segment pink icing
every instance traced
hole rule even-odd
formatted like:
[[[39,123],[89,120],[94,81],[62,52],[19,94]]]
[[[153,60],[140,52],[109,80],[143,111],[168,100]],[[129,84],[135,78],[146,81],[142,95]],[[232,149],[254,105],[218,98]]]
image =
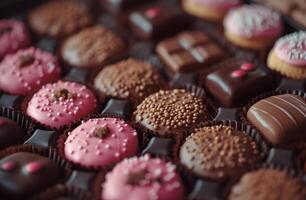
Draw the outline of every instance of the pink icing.
[[[240,68],[242,70],[247,71],[251,71],[255,69],[256,68],[254,64],[250,63],[243,63]]]
[[[189,0],[189,1],[199,5],[202,5],[212,7],[218,10],[223,11],[227,11],[231,9],[240,5],[241,4],[241,0]]]
[[[86,122],[82,124],[71,132],[68,137],[66,141],[64,150],[66,158],[72,162],[79,164],[85,167],[104,167],[110,164],[116,163],[127,157],[132,156],[136,154],[138,149],[138,141],[137,134],[136,130],[122,120],[115,118],[99,118],[95,119],[91,119]],[[97,135],[98,128],[107,128],[107,133],[102,136]]]
[[[29,174],[34,174],[40,171],[43,167],[42,163],[41,163],[37,161],[35,161],[28,163],[25,167],[25,171]]]
[[[61,70],[57,60],[54,56],[47,52],[44,52],[38,49],[33,48],[29,48],[24,50],[19,50],[17,53],[6,56],[0,65],[0,89],[8,93],[18,95],[27,95],[31,94],[39,89],[43,85],[47,83],[55,81],[59,79],[61,74]],[[20,66],[20,60],[25,56],[30,56],[34,58],[34,61],[25,66]]]
[[[166,163],[160,159],[149,158],[149,156],[145,156],[138,158],[136,157],[124,160],[118,164],[116,166],[111,172],[106,175],[106,180],[102,187],[103,187],[103,190],[101,199],[108,200],[176,200],[180,200],[184,199],[184,188],[180,178],[175,171],[175,166],[170,163]],[[132,174],[139,174],[139,172],[145,172],[143,177],[139,178],[138,184],[130,185],[129,181]]]
[[[301,67],[306,67],[306,31],[299,31],[301,32],[297,32],[289,34],[277,40],[275,44],[274,49],[276,54],[279,58],[287,63],[295,65]]]
[[[145,14],[148,18],[152,18],[151,19],[156,17],[160,14],[160,10],[157,8],[151,7],[153,8],[148,8],[150,9],[146,10]]]
[[[278,13],[267,7],[259,5],[245,5],[238,8],[235,8],[229,11],[224,20],[224,25],[225,29],[237,35],[242,36],[248,38],[266,38],[277,37],[281,35],[283,30],[283,24],[280,17]]]
[[[8,172],[13,171],[16,167],[17,165],[15,161],[9,161],[5,162],[3,165],[2,163],[1,169]]]
[[[238,70],[233,71],[232,73],[232,77],[237,78],[243,77],[248,73],[246,71],[238,69]]]
[[[4,28],[8,28],[8,26],[11,30],[1,35],[0,36],[0,60],[7,54],[16,52],[18,50],[26,47],[30,45],[31,41],[27,30],[25,26],[22,22],[20,22],[13,20],[0,20],[0,31]]]
[[[36,93],[34,95],[28,104],[27,110],[27,114],[39,122],[53,128],[59,128],[65,125],[69,125],[74,121],[78,120],[83,117],[94,112],[96,108],[97,101],[94,94],[85,86],[74,82],[67,82],[59,81],[52,84],[48,84],[44,86]],[[56,98],[56,93],[63,90],[67,90],[71,94],[71,98]]]

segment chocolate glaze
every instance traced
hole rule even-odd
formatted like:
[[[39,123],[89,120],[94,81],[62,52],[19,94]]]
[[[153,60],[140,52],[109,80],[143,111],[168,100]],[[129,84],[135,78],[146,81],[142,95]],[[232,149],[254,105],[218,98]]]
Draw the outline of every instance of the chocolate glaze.
[[[28,144],[36,146],[46,147],[50,147],[55,144],[54,143],[57,135],[57,132],[55,131],[45,130],[37,129],[33,134],[24,144]]]
[[[131,118],[131,115],[133,111],[133,105],[130,101],[126,100],[112,99],[110,99],[107,103],[104,109],[101,114],[104,115],[112,115],[120,117],[124,119],[125,120],[127,120]]]
[[[173,148],[174,140],[171,138],[164,138],[155,137],[151,138],[148,144],[144,150],[142,151],[142,155],[149,154],[154,155],[158,155],[167,156],[171,155],[171,152]]]

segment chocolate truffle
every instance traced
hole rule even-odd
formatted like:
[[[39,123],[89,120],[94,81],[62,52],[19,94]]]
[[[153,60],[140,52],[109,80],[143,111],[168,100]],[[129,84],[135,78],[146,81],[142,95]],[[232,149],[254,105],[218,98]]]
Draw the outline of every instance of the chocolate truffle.
[[[235,176],[239,173],[243,173],[251,167],[258,163],[260,159],[259,150],[255,142],[254,142],[244,133],[229,126],[219,125],[209,127],[203,127],[195,129],[193,133],[186,139],[180,150],[180,155],[179,155],[181,163],[197,175],[213,179],[226,179]]]
[[[260,170],[248,173],[244,175],[236,185],[232,188],[229,196],[229,200],[290,200],[306,200],[306,188],[301,181],[296,178],[291,177],[285,172],[280,171],[272,169],[260,169]]]
[[[233,107],[238,106],[245,102],[256,95],[264,92],[272,88],[273,82],[271,75],[265,70],[253,63],[235,59],[231,59],[231,60],[218,64],[218,69],[207,76],[205,81],[205,85],[207,89],[218,101],[222,106],[227,107]]]
[[[306,131],[306,100],[303,98],[295,95],[287,94],[283,94],[269,97],[261,100],[254,104],[247,112],[247,120],[258,129],[267,140],[272,143],[276,145],[298,142],[299,141],[306,141],[305,129]]]
[[[132,58],[104,67],[96,77],[94,81],[95,88],[107,95],[117,98],[124,99],[129,99],[134,102],[139,103],[146,97],[151,94],[156,92],[165,86],[165,82],[162,78],[157,70],[150,64],[143,61],[138,60]]]
[[[23,152],[19,152],[10,155],[0,160],[0,197],[4,198],[15,199],[26,199],[30,196],[53,184],[60,179],[60,169],[55,163],[48,159],[44,157],[31,153]]]
[[[216,63],[216,61],[220,61],[225,55],[222,49],[215,43],[204,33],[200,31],[189,31],[187,32],[183,32],[171,38],[165,39],[157,44],[156,51],[159,56],[166,65],[167,69],[172,73],[185,72],[204,69],[212,64]]]
[[[111,200],[150,200],[156,199],[161,200],[183,200],[185,195],[184,189],[181,178],[175,170],[175,166],[171,163],[167,163],[158,158],[151,158],[147,155],[142,157],[135,157],[123,160],[123,161],[116,165],[114,169],[106,175],[106,180],[103,184],[103,191],[100,199]]]
[[[95,112],[97,105],[97,100],[95,96],[92,91],[85,86],[74,82],[65,81],[60,81],[50,84],[45,85],[36,93],[35,93],[28,103],[28,107],[26,109],[26,113],[31,117],[42,124],[51,128],[56,129],[61,128],[66,125],[70,125],[71,123],[84,117]]]
[[[30,12],[28,19],[30,27],[39,35],[48,36],[58,38],[62,38],[72,34],[89,25],[92,21],[92,17],[89,12],[86,6],[77,1],[69,0],[58,0],[54,1],[51,1],[42,5]]]
[[[161,137],[168,137],[172,135],[176,136],[180,136],[181,133],[184,132],[201,121],[206,121],[210,119],[210,115],[208,111],[207,106],[200,97],[193,93],[187,91],[183,89],[176,89],[172,90],[161,90],[158,92],[149,96],[139,105],[134,113],[135,121],[150,130],[154,132]]]
[[[2,117],[0,117],[0,150],[10,146],[12,145],[16,145],[22,142],[23,138],[25,134],[17,124],[13,121],[9,119]]]
[[[101,25],[97,25],[92,27],[87,28],[72,36],[67,39],[63,44],[61,50],[61,56],[65,63],[73,67],[84,68],[91,68],[100,67],[111,58],[123,52],[125,46],[123,40],[116,34],[111,31],[105,27]]]
[[[132,12],[129,17],[129,21],[131,29],[140,37],[146,39],[159,39],[170,35],[176,32],[185,28],[188,22],[185,15],[174,6],[164,3],[160,3],[162,4],[157,4],[145,6],[138,10]]]

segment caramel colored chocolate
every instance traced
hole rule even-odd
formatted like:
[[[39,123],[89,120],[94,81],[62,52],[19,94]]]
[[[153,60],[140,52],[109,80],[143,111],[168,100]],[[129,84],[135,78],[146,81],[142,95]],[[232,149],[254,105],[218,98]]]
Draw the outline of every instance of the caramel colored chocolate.
[[[247,117],[248,121],[256,127],[268,141],[274,144],[283,144],[301,141],[301,140],[306,141],[306,136],[305,132],[306,128],[306,100],[301,97],[295,95],[287,94],[282,95],[273,96],[261,100],[256,103],[249,109],[247,113]]]
[[[167,66],[169,70],[175,73],[184,72],[202,69],[214,63],[224,57],[225,53],[204,33],[199,31],[190,31],[188,32],[184,32],[179,34],[174,37],[165,40],[160,42],[157,46],[156,50],[159,56]]]

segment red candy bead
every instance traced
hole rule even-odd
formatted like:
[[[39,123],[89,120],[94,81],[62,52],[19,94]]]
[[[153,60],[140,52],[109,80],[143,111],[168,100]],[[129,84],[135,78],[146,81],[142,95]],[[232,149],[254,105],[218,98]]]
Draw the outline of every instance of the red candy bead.
[[[5,162],[3,165],[2,163],[1,169],[4,171],[9,171],[7,172],[14,170],[17,164],[15,163],[17,162],[12,161],[9,161]]]
[[[39,162],[34,162],[36,161],[28,163],[25,167],[26,172],[30,173],[28,174],[33,174],[37,172],[41,169],[42,169],[42,164]]]
[[[145,15],[149,18],[154,18],[158,16],[160,12],[157,8],[151,8],[147,10],[146,9]]]
[[[246,71],[251,71],[255,69],[255,68],[254,64],[250,63],[245,63],[241,65],[240,69]]]
[[[242,70],[236,70],[234,71],[233,71],[231,75],[233,76],[231,77],[238,78],[242,77],[246,75],[246,72]]]

